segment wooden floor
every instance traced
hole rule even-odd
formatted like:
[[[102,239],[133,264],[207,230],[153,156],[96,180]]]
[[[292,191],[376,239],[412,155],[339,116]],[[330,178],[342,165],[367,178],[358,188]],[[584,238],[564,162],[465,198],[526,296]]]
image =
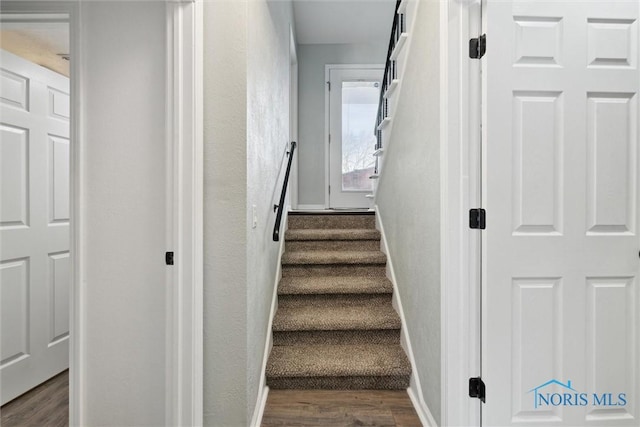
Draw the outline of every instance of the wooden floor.
[[[376,391],[290,390],[270,390],[268,396],[262,423],[262,427],[282,426],[404,426],[420,427],[421,424],[407,393],[403,391]]]
[[[43,426],[52,427],[68,427],[68,403],[69,387],[68,370],[60,374],[1,407],[0,412],[0,426],[5,427],[39,427]]]

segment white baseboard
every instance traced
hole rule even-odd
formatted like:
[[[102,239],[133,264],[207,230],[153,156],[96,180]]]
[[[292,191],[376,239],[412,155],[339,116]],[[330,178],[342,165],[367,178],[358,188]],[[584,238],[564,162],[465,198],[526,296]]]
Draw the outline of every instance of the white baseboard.
[[[423,398],[420,398],[416,395],[422,395],[419,389],[417,393],[412,384],[407,390],[410,399],[423,426],[424,427],[437,427],[437,424],[431,412],[425,402]]]
[[[266,405],[268,395],[269,391],[269,386],[265,386],[260,388],[258,395],[258,397],[251,422],[250,427],[260,427]]]
[[[296,210],[325,210],[325,205],[323,204],[298,204],[298,206]]]
[[[260,380],[260,384],[253,415],[250,424],[251,427],[260,427],[269,389],[266,383],[266,366],[272,346],[272,325],[274,316],[277,309],[277,288],[282,275],[282,265],[281,258],[284,251],[284,245],[285,239],[281,238],[279,242],[279,253],[277,261],[278,263],[275,276],[269,317],[264,349]],[[288,213],[288,209],[283,212],[283,231],[286,231],[288,223],[287,221]]]
[[[386,266],[387,272],[387,276],[392,283],[393,287],[393,305],[398,313],[401,320],[401,344],[406,353],[411,365],[412,371],[410,386],[407,391],[415,409],[422,423],[425,427],[436,427],[437,424],[424,399],[410,339],[406,325],[406,320],[403,309],[393,265],[392,259],[387,242],[382,220],[377,204],[373,208],[376,213],[376,226],[380,232],[381,236],[381,251],[387,255],[387,262]]]

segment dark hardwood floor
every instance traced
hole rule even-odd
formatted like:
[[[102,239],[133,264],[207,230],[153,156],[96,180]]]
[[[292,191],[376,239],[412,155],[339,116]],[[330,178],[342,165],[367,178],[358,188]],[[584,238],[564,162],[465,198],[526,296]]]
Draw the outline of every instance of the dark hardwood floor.
[[[360,426],[419,427],[421,424],[407,393],[403,391],[381,391],[311,390],[270,390],[268,396],[262,422],[262,427],[281,426]]]
[[[63,372],[1,407],[0,412],[0,426],[5,427],[38,427],[42,426],[51,427],[68,427],[68,409],[69,381],[68,370]]]

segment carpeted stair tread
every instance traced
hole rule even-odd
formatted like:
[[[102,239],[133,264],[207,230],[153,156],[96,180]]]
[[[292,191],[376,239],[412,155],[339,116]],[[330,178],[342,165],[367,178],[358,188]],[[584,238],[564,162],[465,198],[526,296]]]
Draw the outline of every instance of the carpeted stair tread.
[[[312,389],[333,390],[406,390],[410,385],[410,375],[397,375],[379,376],[368,376],[314,377],[267,377],[267,384],[270,389],[301,389],[308,390]]]
[[[371,214],[362,215],[358,215],[338,213],[332,213],[328,214],[288,215],[288,229],[375,229],[375,215]]]
[[[392,285],[388,278],[384,277],[342,276],[303,276],[301,277],[283,277],[280,282],[278,289],[278,295],[330,294],[376,294],[391,293],[393,289]]]
[[[389,302],[374,299],[372,303],[363,302],[355,303],[351,302],[328,304],[317,304],[301,302],[297,304],[293,303],[280,304],[273,320],[273,331],[352,330],[399,329],[401,325],[400,317]]]
[[[267,378],[297,377],[347,377],[370,376],[391,376],[410,375],[411,367],[407,357],[400,345],[387,345],[366,344],[362,345],[308,345],[286,346],[274,346],[267,364],[266,371]]]
[[[351,265],[357,264],[378,265],[386,263],[386,255],[379,251],[296,251],[292,252],[285,252],[282,256],[282,266],[293,265],[342,265],[346,264]]]
[[[380,240],[380,232],[376,229],[290,229],[285,232],[285,240],[290,241],[327,240]]]
[[[373,344],[400,344],[400,329],[382,329],[380,330],[343,330],[321,331],[273,331],[273,345],[334,345]]]

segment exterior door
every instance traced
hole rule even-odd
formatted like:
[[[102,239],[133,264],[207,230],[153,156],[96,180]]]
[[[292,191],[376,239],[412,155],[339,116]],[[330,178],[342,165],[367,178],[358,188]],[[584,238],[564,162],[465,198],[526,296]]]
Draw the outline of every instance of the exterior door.
[[[484,198],[488,219],[483,241],[483,376],[487,392],[482,425],[637,426],[640,422],[640,329],[638,169],[639,1],[521,1],[487,0],[484,9],[488,50],[482,61],[485,81]]]
[[[384,67],[371,68],[329,68],[329,77],[329,208],[367,208],[371,204],[365,196],[373,192],[373,181],[370,177],[374,175],[375,167],[374,147],[376,142],[374,131],[380,91],[380,85]]]
[[[69,367],[69,296],[70,276],[69,253],[69,147],[69,79],[0,49],[1,68],[0,97],[0,263],[1,347],[0,376],[2,405]]]

